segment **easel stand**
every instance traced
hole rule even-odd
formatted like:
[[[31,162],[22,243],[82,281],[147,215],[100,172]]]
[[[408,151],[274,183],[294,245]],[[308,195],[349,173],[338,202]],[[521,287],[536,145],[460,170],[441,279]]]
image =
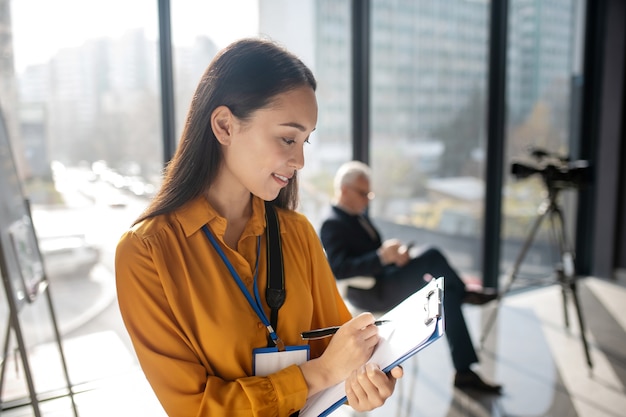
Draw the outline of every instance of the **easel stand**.
[[[509,292],[517,277],[521,265],[545,217],[550,217],[552,233],[558,244],[560,255],[560,263],[555,264],[555,274],[558,282],[561,286],[564,316],[566,328],[569,328],[569,320],[567,306],[568,295],[570,295],[576,309],[584,351],[589,369],[593,367],[586,338],[583,318],[578,296],[573,252],[566,235],[563,211],[556,201],[560,190],[560,188],[548,186],[548,198],[538,207],[538,216],[511,270],[506,288],[499,294],[496,300],[496,306],[492,311],[486,322],[480,341],[482,347],[494,322],[502,297]]]
[[[2,392],[12,330],[15,336],[29,392],[30,401],[23,399],[32,405],[35,417],[41,417],[39,403],[45,397],[37,395],[29,361],[29,356],[20,321],[20,310],[33,303],[40,301],[38,296],[44,293],[50,315],[67,387],[75,417],[78,415],[66,363],[44,266],[32,220],[29,201],[25,198],[11,148],[11,143],[2,113],[0,108],[0,192],[3,201],[0,205],[0,273],[2,277],[9,309],[9,319],[3,349],[3,355],[0,359],[0,412],[11,407],[2,402]],[[55,397],[48,396],[47,400]]]
[[[40,291],[45,293],[45,298],[48,305],[56,344],[59,352],[62,368],[66,384],[67,394],[47,396],[40,399],[36,391],[33,376],[30,365],[28,353],[25,342],[19,317],[20,307],[26,307],[26,305],[18,305],[24,300],[16,300],[14,296],[15,292],[8,277],[6,263],[2,256],[2,251],[0,251],[0,258],[2,269],[2,274],[10,310],[9,322],[7,328],[3,350],[3,354],[1,358],[2,362],[0,366],[0,414],[5,410],[14,407],[7,407],[2,401],[1,397],[4,384],[6,367],[10,344],[12,329],[15,336],[20,357],[29,392],[29,398],[24,400],[32,406],[35,417],[41,417],[42,415],[38,404],[42,401],[54,399],[69,395],[71,402],[74,416],[78,417],[77,407],[74,398],[74,394],[70,380],[66,361],[61,341],[61,337],[58,327],[49,287],[45,278],[40,284]]]

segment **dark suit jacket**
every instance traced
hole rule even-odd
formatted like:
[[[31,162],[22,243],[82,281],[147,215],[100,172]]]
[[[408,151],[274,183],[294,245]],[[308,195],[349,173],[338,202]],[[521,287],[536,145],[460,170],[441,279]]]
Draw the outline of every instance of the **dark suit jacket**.
[[[453,363],[456,370],[466,370],[478,360],[461,308],[462,300],[465,294],[465,285],[456,272],[449,264],[441,252],[433,248],[428,249],[404,266],[399,268],[392,264],[383,267],[375,251],[382,245],[379,233],[373,239],[359,221],[359,216],[351,215],[333,205],[329,210],[322,223],[320,236],[335,277],[339,279],[362,275],[372,276],[376,277],[376,285],[370,289],[348,288],[347,297],[357,308],[373,311],[385,311],[396,305],[408,296],[423,287],[425,281],[421,278],[427,273],[437,277],[441,276],[445,277],[445,287],[444,308],[446,315],[446,333],[450,346]]]
[[[351,215],[336,206],[330,206],[321,224],[320,236],[329,262],[336,279],[347,278],[362,275],[375,276],[383,272],[383,268],[376,251],[382,244],[380,235],[368,218],[364,216],[376,233],[376,239],[372,238],[368,232],[361,224],[357,215]]]

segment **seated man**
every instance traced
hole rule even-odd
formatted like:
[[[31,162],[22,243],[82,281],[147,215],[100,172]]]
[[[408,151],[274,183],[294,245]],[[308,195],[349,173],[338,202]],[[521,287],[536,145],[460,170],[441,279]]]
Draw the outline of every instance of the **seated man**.
[[[471,370],[470,366],[478,361],[461,308],[463,302],[480,305],[497,298],[496,292],[470,291],[439,250],[431,248],[422,251],[418,256],[411,258],[408,247],[396,239],[382,241],[379,233],[366,214],[366,209],[373,194],[370,190],[370,168],[362,162],[352,161],[341,166],[334,179],[335,201],[322,221],[320,236],[336,280],[357,276],[373,276],[376,284],[370,289],[364,289],[348,287],[347,299],[358,308],[373,311],[387,311],[424,286],[429,278],[443,276],[445,292],[444,303],[446,334],[456,372],[454,386],[461,388],[470,388],[489,393],[500,393],[502,386],[487,383]]]

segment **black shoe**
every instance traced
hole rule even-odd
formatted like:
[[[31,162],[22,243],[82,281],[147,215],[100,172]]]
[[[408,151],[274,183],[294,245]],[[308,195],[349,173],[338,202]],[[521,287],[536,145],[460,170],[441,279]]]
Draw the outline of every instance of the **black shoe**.
[[[487,383],[479,376],[471,370],[466,370],[468,371],[457,372],[455,376],[454,382],[454,386],[458,388],[465,389],[470,389],[481,392],[485,393],[496,394],[501,394],[502,389],[501,385]]]
[[[489,302],[494,300],[498,298],[498,294],[495,290],[489,289],[484,289],[481,291],[475,291],[467,290],[464,297],[462,301],[464,303],[475,305],[483,305]]]

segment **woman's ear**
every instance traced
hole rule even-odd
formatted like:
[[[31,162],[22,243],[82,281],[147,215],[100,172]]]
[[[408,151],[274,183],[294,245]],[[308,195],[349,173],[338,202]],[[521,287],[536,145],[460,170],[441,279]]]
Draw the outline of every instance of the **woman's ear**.
[[[217,139],[222,145],[226,145],[230,144],[234,125],[234,116],[228,107],[223,105],[216,108],[211,115],[211,127]]]

